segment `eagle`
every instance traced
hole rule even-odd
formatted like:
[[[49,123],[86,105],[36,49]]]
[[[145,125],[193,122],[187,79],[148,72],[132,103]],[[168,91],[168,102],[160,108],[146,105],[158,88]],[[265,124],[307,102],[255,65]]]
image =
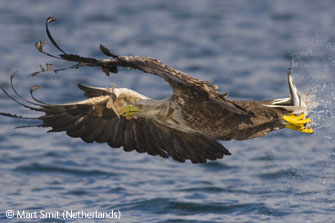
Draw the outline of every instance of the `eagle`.
[[[232,154],[218,141],[237,140],[244,140],[263,136],[274,130],[288,128],[305,133],[313,133],[313,129],[308,124],[312,121],[307,117],[311,108],[315,106],[311,95],[305,95],[299,92],[294,83],[291,73],[292,65],[288,70],[288,82],[290,97],[280,99],[260,101],[246,101],[229,99],[227,95],[219,93],[217,86],[212,84],[208,81],[202,81],[183,72],[168,66],[156,59],[137,56],[120,56],[112,53],[101,44],[99,49],[109,58],[101,60],[67,53],[59,47],[49,31],[48,24],[56,20],[56,17],[49,17],[46,22],[46,30],[50,41],[62,54],[53,56],[42,49],[45,42],[38,42],[34,45],[42,53],[55,58],[77,63],[68,68],[79,68],[87,66],[100,67],[108,76],[110,72],[118,74],[118,68],[122,67],[139,70],[163,78],[171,87],[174,93],[170,97],[159,100],[149,98],[131,89],[114,87],[108,88],[94,87],[78,84],[79,89],[83,91],[87,99],[78,102],[59,104],[50,104],[35,98],[33,92],[42,86],[34,86],[30,89],[31,97],[30,101],[16,92],[13,82],[16,73],[11,75],[10,84],[15,95],[11,95],[4,87],[0,86],[3,92],[13,101],[24,107],[44,114],[37,117],[28,117],[2,112],[0,115],[15,118],[40,120],[41,123],[33,126],[52,128],[47,132],[64,132],[71,137],[80,138],[87,143],[97,142],[106,143],[113,148],[122,148],[126,151],[133,151],[166,158],[171,157],[175,160],[181,162],[189,160],[193,163],[204,163],[208,160],[216,160]],[[52,70],[56,72],[65,69],[54,70],[51,64],[47,64],[46,69],[41,66],[41,70],[32,74],[34,76],[39,73]]]

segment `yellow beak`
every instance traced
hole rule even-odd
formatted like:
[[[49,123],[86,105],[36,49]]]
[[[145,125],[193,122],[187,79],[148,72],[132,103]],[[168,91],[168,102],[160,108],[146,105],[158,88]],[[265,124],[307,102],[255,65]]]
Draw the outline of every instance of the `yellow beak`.
[[[124,107],[123,107],[121,111],[121,116],[125,117],[129,116],[133,116],[140,112],[139,108],[137,107],[139,106],[132,105],[128,105]]]

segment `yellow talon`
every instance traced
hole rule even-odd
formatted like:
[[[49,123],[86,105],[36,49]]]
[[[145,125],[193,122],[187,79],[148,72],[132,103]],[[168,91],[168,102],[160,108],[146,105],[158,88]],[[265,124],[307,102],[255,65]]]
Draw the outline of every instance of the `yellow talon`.
[[[304,113],[298,116],[295,115],[291,113],[290,116],[283,116],[283,120],[284,120],[290,123],[297,125],[301,124],[305,124],[310,122],[312,121],[308,118],[304,119],[304,118],[306,115]]]
[[[304,128],[301,132],[305,133],[309,133],[312,134],[314,132],[312,128]]]
[[[298,116],[294,115],[295,114],[291,113],[290,116],[283,116],[282,119],[289,123],[287,125],[286,123],[286,128],[287,128],[305,133],[313,133],[313,129],[309,127],[307,128],[305,128],[305,124],[310,122],[312,121],[308,118],[304,118],[307,116],[304,113]]]
[[[304,126],[302,125],[296,125],[289,123],[290,124],[286,124],[286,128],[287,128],[297,131],[301,131],[302,132],[304,128]]]
[[[298,120],[291,124],[297,124],[297,125],[309,123],[312,121],[308,118],[300,120]]]
[[[297,116],[295,114],[291,113],[290,116],[293,117],[294,117],[298,120],[304,119],[303,118],[306,116],[303,112],[301,115]]]

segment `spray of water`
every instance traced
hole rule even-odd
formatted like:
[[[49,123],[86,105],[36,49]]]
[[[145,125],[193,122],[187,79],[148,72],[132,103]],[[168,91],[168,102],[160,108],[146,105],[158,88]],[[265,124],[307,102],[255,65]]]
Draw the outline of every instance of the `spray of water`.
[[[298,86],[306,87],[303,92],[315,95],[314,100],[318,102],[318,106],[312,110],[309,116],[313,122],[312,126],[316,135],[314,139],[317,140],[317,146],[313,153],[316,164],[309,167],[317,173],[306,186],[310,190],[319,191],[312,199],[316,200],[321,199],[325,200],[329,209],[334,209],[335,192],[333,188],[335,179],[335,38],[334,34],[317,38],[310,42],[305,48],[301,49],[297,56],[294,57],[294,63],[296,71],[296,81]]]
[[[303,90],[306,95],[310,94],[315,96],[314,100],[318,102],[318,106],[311,112],[310,116],[313,121],[313,126],[315,130],[323,133],[325,138],[334,140],[335,126],[335,36],[326,36],[322,37],[319,37],[312,41],[297,54],[294,58],[294,64],[296,69],[297,83],[306,89]]]

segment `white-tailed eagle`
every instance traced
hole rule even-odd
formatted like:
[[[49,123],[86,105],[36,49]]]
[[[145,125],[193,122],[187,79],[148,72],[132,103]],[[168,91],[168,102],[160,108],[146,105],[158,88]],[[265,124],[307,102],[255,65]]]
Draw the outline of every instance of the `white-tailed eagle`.
[[[307,117],[308,111],[312,106],[311,98],[298,92],[291,76],[291,67],[288,73],[288,83],[291,96],[287,98],[263,101],[244,101],[228,99],[226,94],[219,94],[217,85],[213,85],[206,81],[202,81],[166,65],[155,59],[136,56],[119,56],[111,53],[104,46],[100,45],[101,51],[112,59],[99,60],[66,53],[59,47],[50,34],[48,27],[49,22],[55,21],[55,17],[49,17],[46,23],[46,28],[48,36],[53,45],[62,52],[58,57],[45,52],[43,48],[44,42],[38,42],[35,47],[41,52],[49,56],[68,61],[77,62],[72,68],[79,68],[85,66],[96,66],[101,68],[108,76],[110,72],[117,73],[119,67],[123,67],[140,70],[163,78],[173,88],[173,96],[160,100],[154,100],[132,90],[124,88],[100,88],[77,84],[88,99],[78,102],[63,104],[49,104],[36,99],[32,92],[40,87],[36,86],[31,88],[31,94],[34,101],[27,100],[18,94],[13,85],[14,73],[11,77],[11,85],[16,97],[12,96],[2,86],[1,88],[8,97],[23,106],[32,110],[46,113],[39,117],[33,118],[43,122],[36,126],[52,128],[48,132],[60,132],[64,131],[71,137],[78,137],[88,143],[94,142],[107,143],[110,147],[117,148],[122,147],[126,151],[135,151],[166,158],[170,156],[175,160],[181,162],[189,159],[194,163],[203,163],[209,160],[215,160],[231,154],[218,140],[243,140],[263,136],[274,130],[288,128],[311,134],[313,130],[307,125],[311,120]],[[17,118],[27,118],[22,116],[6,113],[0,115]],[[41,72],[48,70],[43,68]],[[53,68],[50,64],[49,70]]]

